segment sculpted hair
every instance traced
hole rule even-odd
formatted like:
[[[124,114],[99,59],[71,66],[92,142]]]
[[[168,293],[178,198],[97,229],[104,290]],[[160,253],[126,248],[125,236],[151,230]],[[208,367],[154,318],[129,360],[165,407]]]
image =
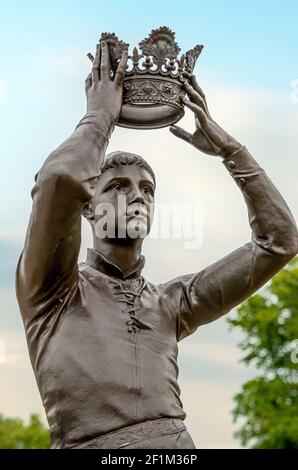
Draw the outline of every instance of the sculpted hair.
[[[155,185],[156,183],[155,175],[151,167],[144,158],[136,154],[131,153],[122,151],[114,151],[107,155],[101,170],[102,175],[106,170],[124,165],[136,165],[147,170],[152,177]]]

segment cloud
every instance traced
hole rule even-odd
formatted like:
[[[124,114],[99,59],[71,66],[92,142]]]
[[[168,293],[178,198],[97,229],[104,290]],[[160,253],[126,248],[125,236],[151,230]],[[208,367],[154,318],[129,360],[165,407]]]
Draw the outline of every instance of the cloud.
[[[0,340],[4,341],[5,345],[5,361],[0,364],[0,378],[1,382],[0,393],[0,399],[1,407],[0,412],[8,416],[19,416],[25,419],[33,412],[39,412],[46,424],[46,419],[31,365],[29,359],[25,336],[24,332],[14,332],[1,328],[0,333]],[[12,312],[8,312],[10,315]]]
[[[233,407],[232,396],[239,390],[240,384],[240,380],[235,380],[232,382],[223,380],[215,382],[203,380],[199,378],[189,379],[180,380],[182,402],[187,415],[185,422],[186,426],[198,449],[211,448],[240,448],[240,444],[233,437],[233,433],[236,428],[232,422],[231,411]]]
[[[26,342],[23,334],[14,332],[10,330],[1,330],[1,336],[0,340],[3,347],[3,351],[4,351],[2,364],[4,364],[10,368],[13,368],[22,366],[24,358],[24,355],[28,355],[27,354]]]
[[[22,247],[21,242],[7,239],[0,238],[0,257],[1,261],[0,268],[0,287],[5,286],[9,286],[14,285],[15,272],[17,261],[19,257]]]
[[[223,344],[219,342],[215,343],[209,342],[211,343],[205,344],[185,343],[180,346],[180,355],[186,358],[196,360],[202,360],[212,361],[218,364],[232,365],[232,366],[236,367],[241,356],[239,348],[233,345],[229,345]]]

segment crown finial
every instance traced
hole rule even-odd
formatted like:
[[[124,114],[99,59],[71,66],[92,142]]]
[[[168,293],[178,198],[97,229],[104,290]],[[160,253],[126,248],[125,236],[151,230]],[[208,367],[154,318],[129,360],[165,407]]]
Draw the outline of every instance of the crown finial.
[[[157,29],[151,31],[149,37],[140,42],[139,46],[143,54],[147,56],[152,56],[155,60],[158,67],[162,66],[167,58],[172,59],[176,59],[180,51],[180,49],[175,41],[175,33],[171,31],[168,27],[164,26]]]

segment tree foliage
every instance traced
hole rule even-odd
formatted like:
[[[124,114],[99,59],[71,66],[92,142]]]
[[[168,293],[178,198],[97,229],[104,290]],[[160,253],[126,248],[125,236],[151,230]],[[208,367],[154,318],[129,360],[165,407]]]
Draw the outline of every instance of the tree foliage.
[[[48,429],[43,424],[37,414],[31,414],[28,425],[24,424],[23,420],[19,418],[15,418],[5,417],[0,414],[0,449],[41,449],[50,447],[50,434]]]
[[[298,448],[298,256],[273,278],[262,294],[254,295],[241,304],[234,317],[228,320],[230,327],[237,327],[241,329],[243,334],[243,339],[239,345],[245,353],[242,362],[255,365],[260,372],[256,378],[244,384],[240,392],[234,397],[235,405],[233,412],[234,422],[240,418],[243,424],[235,434],[243,446],[251,446],[257,448]]]

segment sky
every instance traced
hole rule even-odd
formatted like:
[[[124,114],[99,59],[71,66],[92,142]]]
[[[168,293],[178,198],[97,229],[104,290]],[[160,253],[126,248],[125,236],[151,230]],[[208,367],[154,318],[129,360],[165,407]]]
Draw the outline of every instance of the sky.
[[[6,415],[28,417],[30,412],[39,412],[44,415],[28,356],[23,328],[14,292],[14,270],[23,243],[31,206],[30,193],[36,173],[47,156],[70,135],[85,112],[84,82],[91,65],[85,54],[95,51],[95,45],[102,31],[115,32],[120,38],[134,47],[155,28],[165,25],[175,31],[178,44],[184,52],[199,43],[205,46],[194,71],[205,93],[212,116],[231,134],[247,147],[284,196],[297,221],[298,216],[297,185],[298,64],[297,59],[298,31],[297,27],[298,3],[294,1],[230,1],[170,0],[143,2],[130,1],[59,1],[44,2],[0,1],[0,125],[1,144],[0,227],[0,411]],[[203,212],[202,245],[195,249],[187,249],[183,239],[168,239],[148,238],[144,243],[145,267],[143,274],[150,282],[159,283],[184,273],[197,272],[250,239],[246,207],[242,195],[218,158],[204,155],[171,135],[167,128],[153,131],[137,131],[117,127],[110,141],[109,151],[120,149],[141,154],[153,167],[157,180],[156,199],[160,202],[199,205]],[[237,427],[232,421],[233,396],[239,391],[241,384],[258,373],[252,368],[247,368],[239,362],[241,352],[237,345],[241,338],[239,331],[229,331],[225,317],[201,328],[196,333],[179,344],[179,381],[187,417],[186,424],[197,446],[203,448],[238,448],[241,444],[232,436]],[[84,259],[87,247],[93,243],[88,227],[84,224],[80,260]],[[193,129],[193,116],[187,111],[180,124],[189,130]]]

